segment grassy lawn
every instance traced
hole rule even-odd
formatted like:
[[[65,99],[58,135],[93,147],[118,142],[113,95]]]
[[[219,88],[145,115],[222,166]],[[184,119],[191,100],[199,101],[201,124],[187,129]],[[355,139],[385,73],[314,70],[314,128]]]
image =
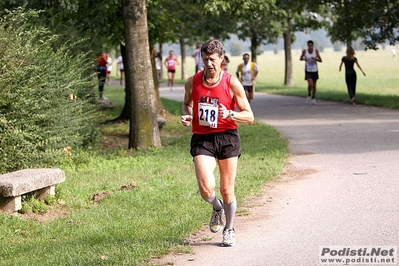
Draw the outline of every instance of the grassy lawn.
[[[399,58],[393,58],[391,54],[391,49],[387,48],[386,50],[372,51],[356,51],[356,56],[362,68],[366,74],[365,78],[355,65],[357,72],[357,95],[356,99],[357,103],[399,109],[399,77],[397,73],[399,64]],[[260,66],[265,66],[265,72],[261,72],[258,80],[257,91],[286,95],[290,95],[306,97],[307,93],[307,83],[304,79],[304,63],[299,61],[300,50],[293,51],[294,79],[295,86],[287,87],[282,85],[284,81],[280,71],[284,69],[284,60],[282,54],[275,55],[270,53],[261,57]],[[338,71],[340,62],[344,52],[339,53],[327,49],[325,52],[320,52],[323,62],[319,64],[319,79],[317,83],[317,91],[316,98],[333,101],[349,102],[349,98],[346,87],[345,81],[344,66],[341,72]]]
[[[366,74],[365,78],[355,65],[357,72],[357,93],[356,103],[390,108],[399,109],[399,57],[392,58],[391,47],[386,47],[385,50],[356,51],[356,56],[362,68]],[[301,50],[292,50],[294,86],[290,87],[284,86],[284,52],[280,50],[276,55],[271,51],[267,51],[257,57],[257,63],[260,70],[257,80],[256,91],[275,94],[299,96],[305,98],[307,94],[307,83],[304,79],[304,62],[299,60]],[[319,52],[324,62],[318,64],[319,68],[319,79],[317,83],[317,91],[316,98],[333,101],[345,102],[349,103],[349,97],[346,90],[344,65],[341,72],[338,71],[342,56],[345,56],[345,49],[340,52],[335,52],[330,48],[326,48],[323,52]],[[242,56],[229,56],[230,62],[228,72],[234,75],[238,64],[242,62]],[[194,63],[192,58],[186,58],[188,75],[193,75]],[[176,75],[178,82],[183,83],[179,70]],[[163,76],[166,77],[166,71]]]
[[[60,166],[66,173],[66,181],[56,187],[57,204],[49,207],[48,212],[40,215],[31,213],[15,215],[0,214],[0,240],[2,244],[0,251],[0,265],[143,265],[154,256],[161,256],[172,250],[183,252],[191,252],[185,239],[208,222],[211,212],[211,206],[204,202],[199,194],[194,173],[192,158],[189,153],[190,129],[181,126],[179,116],[182,104],[164,99],[164,104],[170,114],[167,116],[168,122],[162,133],[163,149],[151,149],[147,151],[126,151],[127,142],[128,123],[103,126],[103,148],[84,151],[72,151],[72,157],[66,158],[64,164]],[[282,171],[288,154],[286,141],[282,139],[277,131],[267,125],[257,123],[240,127],[243,154],[239,161],[239,169],[237,181],[237,198],[240,203],[237,215],[247,215],[251,196],[261,193],[262,185],[274,178]],[[106,86],[110,99],[114,102],[122,101],[123,95],[121,87]],[[112,118],[121,111],[109,110],[102,113],[105,119]]]

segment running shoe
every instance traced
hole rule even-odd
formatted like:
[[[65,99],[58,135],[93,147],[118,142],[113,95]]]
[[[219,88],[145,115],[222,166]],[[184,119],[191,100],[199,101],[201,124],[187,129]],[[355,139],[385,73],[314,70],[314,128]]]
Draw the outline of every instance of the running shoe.
[[[316,105],[316,99],[314,97],[311,101],[313,105]]]
[[[223,226],[224,226],[223,221],[223,217],[224,211],[223,209],[219,210],[215,210],[215,208],[213,208],[213,210],[209,225],[210,229],[211,232],[216,233],[222,230]],[[223,207],[223,204],[222,205]]]
[[[223,240],[221,245],[224,247],[230,247],[236,244],[236,239],[235,232],[234,228],[232,229],[225,229],[223,232]]]
[[[311,97],[309,96],[307,96],[306,101],[307,104],[309,104],[311,100]]]

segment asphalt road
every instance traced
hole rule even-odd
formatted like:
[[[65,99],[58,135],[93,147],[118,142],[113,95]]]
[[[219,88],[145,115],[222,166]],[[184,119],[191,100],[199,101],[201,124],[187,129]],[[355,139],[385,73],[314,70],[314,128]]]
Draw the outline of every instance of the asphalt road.
[[[230,265],[277,265],[323,265],[319,262],[320,246],[368,247],[373,246],[399,246],[399,111],[381,108],[323,101],[318,101],[316,106],[305,104],[305,98],[280,96],[256,93],[254,99],[251,103],[256,119],[273,126],[289,141],[289,148],[292,153],[285,173],[276,181],[266,186],[264,197],[255,200],[249,216],[236,217],[235,226],[237,237],[237,245],[231,248],[220,247],[221,235],[211,233],[206,228],[191,237],[190,242],[194,250],[194,254],[171,254],[155,262],[164,265],[215,265],[219,266]],[[160,88],[161,97],[183,101],[183,87],[176,87],[173,92],[166,88]]]

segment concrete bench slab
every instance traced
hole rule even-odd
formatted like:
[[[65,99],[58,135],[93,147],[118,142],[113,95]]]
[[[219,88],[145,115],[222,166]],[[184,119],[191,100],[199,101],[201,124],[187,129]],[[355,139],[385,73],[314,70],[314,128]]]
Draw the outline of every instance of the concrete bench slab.
[[[55,185],[65,181],[65,174],[63,170],[56,168],[40,168],[38,169],[26,169],[0,175],[0,208],[8,212],[14,212],[20,210],[22,207],[21,200],[21,196],[27,193],[37,191],[37,199],[43,199],[48,195],[55,195]]]

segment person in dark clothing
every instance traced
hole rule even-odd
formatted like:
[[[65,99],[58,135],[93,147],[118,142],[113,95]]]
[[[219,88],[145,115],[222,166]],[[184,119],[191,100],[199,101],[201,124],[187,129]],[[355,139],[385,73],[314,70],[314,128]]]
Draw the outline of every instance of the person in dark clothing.
[[[346,51],[346,55],[342,59],[339,67],[339,71],[341,71],[342,65],[345,64],[345,79],[350,100],[351,104],[356,105],[356,89],[357,77],[356,72],[354,69],[354,64],[356,64],[363,74],[365,76],[366,76],[365,72],[362,69],[359,64],[357,58],[353,55],[355,55],[355,53],[354,49],[350,46],[348,46]]]
[[[107,98],[103,97],[104,86],[106,81],[107,69],[107,58],[105,54],[101,52],[97,55],[97,59],[96,61],[98,77],[99,87],[98,86],[99,92],[99,99],[102,100],[106,99]]]

